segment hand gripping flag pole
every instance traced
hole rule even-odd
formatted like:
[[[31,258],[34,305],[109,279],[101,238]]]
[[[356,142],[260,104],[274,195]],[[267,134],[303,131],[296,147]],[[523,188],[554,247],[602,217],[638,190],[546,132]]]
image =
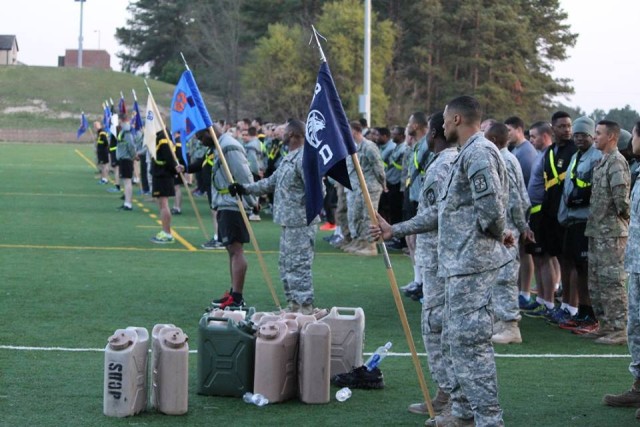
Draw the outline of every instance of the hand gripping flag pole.
[[[312,173],[323,172],[340,182],[341,172],[336,170],[340,167],[339,159],[334,158],[333,151],[341,149],[331,145],[331,141],[337,141],[346,146],[346,150],[351,156],[371,222],[376,226],[378,221],[358,158],[349,128],[348,122],[330,72],[319,38],[323,38],[312,25],[313,37],[318,45],[322,62],[315,89],[306,126],[306,143],[304,154],[308,159],[314,154],[314,160],[305,162],[305,169]],[[378,242],[378,246],[383,254],[385,266],[397,309],[411,354],[413,362],[426,405],[430,416],[435,416],[426,382],[417,353],[409,324],[387,250],[383,243]],[[319,208],[314,213],[307,205],[307,217],[308,223],[319,213]],[[316,181],[320,186],[322,174],[313,179],[307,177],[306,181]],[[314,193],[307,194],[307,200],[314,199]],[[350,188],[348,179],[342,184]],[[311,167],[307,168],[308,163]]]
[[[206,125],[209,133],[214,142],[215,148],[218,154],[225,176],[230,183],[235,182],[213,127],[211,120],[195,83],[195,81],[186,61],[183,54],[181,53],[182,58],[186,69],[187,77],[194,86],[193,94],[197,97],[195,103]],[[281,304],[273,286],[271,278],[267,270],[266,265],[248,217],[242,200],[242,196],[236,195],[236,201],[237,205],[249,234],[254,250],[256,254],[265,280],[277,308],[281,310]]]
[[[183,173],[179,171],[179,175],[182,182],[189,197],[190,201],[198,222],[199,226],[205,237],[208,241],[209,236],[204,225],[190,190],[187,184]],[[166,139],[168,140],[170,144],[173,144],[172,140],[168,134],[165,125],[154,100],[150,89],[145,78],[145,85],[148,91],[154,114],[158,119],[161,126]],[[171,152],[175,162],[179,165],[179,162],[173,149]],[[152,153],[152,154],[155,159],[155,153]],[[156,135],[153,135],[154,140]]]

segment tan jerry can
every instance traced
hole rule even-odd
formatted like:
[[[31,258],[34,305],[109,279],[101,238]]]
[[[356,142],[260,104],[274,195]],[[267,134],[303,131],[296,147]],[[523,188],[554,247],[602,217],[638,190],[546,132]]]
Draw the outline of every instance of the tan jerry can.
[[[153,327],[152,334],[152,346],[151,379],[152,385],[151,392],[152,396],[151,400],[152,406],[162,413],[172,415],[181,415],[188,412],[188,387],[189,373],[188,369],[189,353],[188,338],[181,329],[171,325],[160,324]]]
[[[282,402],[297,396],[297,372],[298,340],[299,336],[298,325],[295,320],[286,319],[284,320],[272,321],[262,324],[259,329],[256,344],[254,384],[254,393],[263,395],[272,403]]]
[[[298,373],[299,395],[301,401],[308,404],[327,404],[330,400],[330,376],[331,354],[331,331],[328,324],[321,322],[315,322],[311,321],[302,324],[299,342],[300,347],[299,352]]]
[[[130,416],[141,412],[147,408],[147,361],[149,346],[149,334],[145,328],[137,327],[128,327],[124,329],[119,329],[108,339],[108,343],[105,349],[104,368],[104,388],[103,411],[106,416],[121,417]]]
[[[362,308],[355,308],[333,307],[327,315],[318,321],[327,323],[331,330],[331,369],[330,373],[331,377],[341,373],[349,372],[355,367],[360,367],[363,363],[362,358],[365,321],[365,317]]]

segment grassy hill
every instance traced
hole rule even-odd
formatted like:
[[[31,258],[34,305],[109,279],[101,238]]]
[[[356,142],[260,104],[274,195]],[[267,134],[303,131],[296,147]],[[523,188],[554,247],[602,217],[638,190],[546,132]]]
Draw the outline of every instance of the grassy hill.
[[[136,91],[141,108],[146,108],[147,92],[142,77],[124,73],[104,70],[51,67],[17,66],[0,66],[0,129],[49,129],[64,130],[77,129],[81,110],[86,113],[90,121],[102,117],[101,105],[103,101],[112,98],[117,105],[121,90],[125,97],[128,109],[133,103],[132,88]],[[153,95],[161,111],[167,112],[175,86],[163,82],[148,80]]]

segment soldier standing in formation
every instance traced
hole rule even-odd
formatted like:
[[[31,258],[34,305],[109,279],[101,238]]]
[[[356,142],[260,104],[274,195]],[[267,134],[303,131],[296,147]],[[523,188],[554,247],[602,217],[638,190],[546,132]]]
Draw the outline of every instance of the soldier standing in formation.
[[[283,158],[281,164],[271,176],[254,183],[244,185],[237,183],[231,184],[228,188],[230,195],[247,194],[258,196],[274,192],[273,221],[282,227],[280,241],[279,271],[288,305],[287,311],[313,314],[314,292],[312,278],[312,265],[314,257],[314,245],[319,217],[314,218],[310,225],[306,225],[306,198],[302,165],[305,128],[300,120],[291,120],[285,128],[283,141],[289,148],[289,154]]]

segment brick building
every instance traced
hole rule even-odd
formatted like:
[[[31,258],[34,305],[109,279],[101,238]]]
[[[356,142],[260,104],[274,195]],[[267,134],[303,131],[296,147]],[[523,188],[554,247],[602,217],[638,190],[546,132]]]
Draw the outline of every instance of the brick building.
[[[83,68],[107,69],[111,70],[110,61],[110,54],[105,50],[99,50],[83,49],[82,54],[82,64]],[[58,59],[58,66],[63,67],[70,67],[77,68],[78,64],[78,49],[67,49],[65,52],[65,56],[60,56]]]

